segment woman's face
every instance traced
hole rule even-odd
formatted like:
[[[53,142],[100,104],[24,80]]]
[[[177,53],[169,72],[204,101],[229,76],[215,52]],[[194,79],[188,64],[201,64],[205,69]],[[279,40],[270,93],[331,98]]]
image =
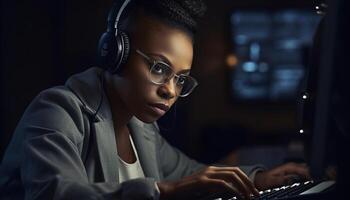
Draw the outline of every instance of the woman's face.
[[[136,25],[130,36],[131,49],[129,58],[126,64],[121,78],[122,82],[121,87],[116,86],[117,91],[127,111],[132,115],[144,122],[149,123],[153,122],[165,114],[168,109],[174,104],[178,97],[175,91],[175,87],[174,78],[162,85],[153,84],[149,77],[150,65],[148,61],[134,50],[139,49],[145,54],[153,59],[160,60],[168,63],[176,74],[188,74],[191,67],[193,56],[193,46],[191,37],[187,33],[180,29],[172,27],[160,21],[150,17],[144,17],[135,21]]]

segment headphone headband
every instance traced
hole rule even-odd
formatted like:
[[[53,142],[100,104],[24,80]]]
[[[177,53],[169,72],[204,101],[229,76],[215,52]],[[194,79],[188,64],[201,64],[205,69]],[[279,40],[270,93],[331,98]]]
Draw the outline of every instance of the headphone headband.
[[[126,0],[124,1],[118,1],[114,2],[111,10],[108,16],[108,20],[107,31],[118,30],[119,22],[122,16],[122,15],[127,8],[131,0]]]
[[[123,12],[127,6],[129,4],[130,0],[125,0],[120,9],[116,17],[114,27],[117,31],[118,29],[118,24],[121,16]]]

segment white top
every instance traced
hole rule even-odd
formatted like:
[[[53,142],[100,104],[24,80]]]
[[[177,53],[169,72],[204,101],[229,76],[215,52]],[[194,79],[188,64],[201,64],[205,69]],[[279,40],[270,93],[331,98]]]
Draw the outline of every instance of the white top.
[[[138,178],[145,178],[144,173],[140,164],[137,152],[136,150],[131,136],[129,134],[129,136],[133,151],[136,157],[136,161],[135,162],[130,164],[130,163],[125,162],[123,159],[118,156],[120,162],[119,173],[119,183],[121,183],[127,180]]]

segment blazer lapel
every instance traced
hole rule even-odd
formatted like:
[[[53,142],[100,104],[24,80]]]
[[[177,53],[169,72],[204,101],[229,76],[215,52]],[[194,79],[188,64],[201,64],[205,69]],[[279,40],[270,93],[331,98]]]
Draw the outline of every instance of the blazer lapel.
[[[80,99],[84,106],[86,112],[95,117],[91,125],[91,131],[93,131],[96,138],[96,145],[104,180],[108,182],[119,182],[119,174],[118,170],[119,166],[118,153],[117,151],[115,134],[112,117],[111,109],[104,87],[104,72],[102,69],[94,67],[89,69],[82,73],[73,76],[66,82],[66,86]]]
[[[133,139],[140,161],[143,170],[146,177],[151,177],[157,179],[155,180],[160,180],[159,170],[158,167],[156,157],[156,147],[154,135],[154,131],[151,130],[145,127],[143,122],[140,121],[134,117],[130,120],[129,127],[131,130],[131,135]]]
[[[96,137],[97,149],[101,163],[102,171],[103,169],[104,180],[107,182],[119,182],[119,177],[118,168],[119,162],[117,158],[118,153],[117,150],[114,129],[112,120],[104,120],[106,121],[102,121],[94,123],[93,124],[93,125],[95,129]]]

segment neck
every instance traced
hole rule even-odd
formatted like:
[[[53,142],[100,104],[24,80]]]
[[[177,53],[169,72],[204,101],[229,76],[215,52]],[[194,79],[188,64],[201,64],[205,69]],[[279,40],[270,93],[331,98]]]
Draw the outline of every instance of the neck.
[[[114,128],[117,136],[118,135],[122,135],[129,134],[127,126],[128,123],[132,117],[131,111],[127,109],[127,107],[121,97],[122,93],[121,91],[122,83],[117,83],[122,81],[117,79],[123,79],[116,77],[112,77],[113,75],[107,72],[106,74],[105,72],[106,88],[106,92],[111,108],[113,120]]]

